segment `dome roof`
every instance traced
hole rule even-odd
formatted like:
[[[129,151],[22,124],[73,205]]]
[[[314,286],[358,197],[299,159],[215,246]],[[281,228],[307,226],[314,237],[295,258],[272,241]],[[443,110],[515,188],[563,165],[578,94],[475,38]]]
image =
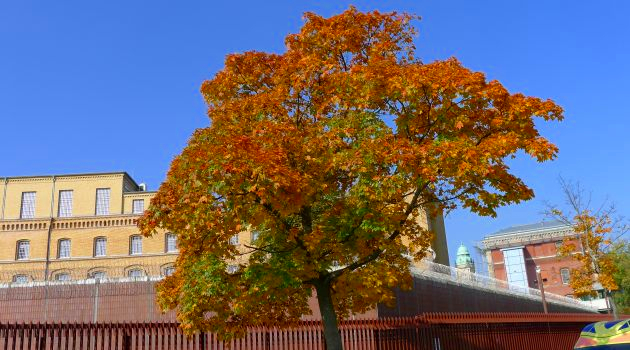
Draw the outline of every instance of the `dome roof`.
[[[473,265],[473,262],[469,252],[466,246],[462,243],[458,249],[457,251],[456,264],[457,267],[463,266],[469,266]]]

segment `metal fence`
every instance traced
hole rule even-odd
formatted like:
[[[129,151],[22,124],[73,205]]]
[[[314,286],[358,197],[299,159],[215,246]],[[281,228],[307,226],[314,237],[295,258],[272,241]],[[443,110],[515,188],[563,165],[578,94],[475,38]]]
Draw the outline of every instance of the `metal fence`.
[[[0,271],[0,280],[11,280],[10,276],[17,274],[27,275],[33,278],[30,282],[0,282],[0,322],[19,321],[46,322],[56,321],[73,322],[133,322],[174,321],[173,313],[163,315],[155,304],[155,283],[163,278],[161,265],[131,265],[136,269],[141,269],[143,273],[140,277],[128,277],[129,266],[110,264],[107,271],[109,277],[101,278],[85,278],[66,281],[41,281],[43,271],[39,269],[28,270]],[[541,298],[540,290],[512,285],[504,281],[477,274],[461,271],[449,266],[423,261],[420,265],[412,268],[412,273],[423,278],[471,287],[483,293],[489,291],[540,302]],[[548,302],[579,312],[596,312],[597,310],[579,300],[557,295],[546,293]],[[69,264],[65,271],[74,276],[89,276],[90,267],[80,264],[73,266]],[[417,312],[436,311],[445,311],[441,310],[424,309]],[[492,310],[472,310],[476,311],[494,311]]]
[[[419,266],[412,267],[411,270],[414,275],[436,278],[442,280],[446,279],[457,284],[465,285],[488,290],[496,291],[516,296],[539,300],[542,298],[540,290],[519,285],[511,284],[506,281],[475,273],[459,270],[453,267],[427,261]],[[597,308],[595,308],[590,304],[580,300],[546,292],[545,295],[547,301],[549,302],[581,309],[587,312],[597,312]]]
[[[424,350],[477,349],[545,349],[550,350],[571,349],[584,325],[593,322],[610,319],[608,315],[586,314],[540,314],[518,313],[498,314],[490,313],[446,314],[434,313],[411,318],[379,319],[341,322],[340,327],[345,350],[353,350],[393,350],[420,349]],[[308,321],[286,329],[262,326],[249,328],[245,337],[225,343],[218,340],[214,333],[197,333],[189,337],[185,336],[175,323],[71,323],[67,324],[53,323],[0,323],[0,350],[31,349],[43,350],[70,349],[102,350],[107,349],[133,350],[184,349],[205,350],[209,349],[260,350],[282,349],[305,350],[325,349],[321,322]]]

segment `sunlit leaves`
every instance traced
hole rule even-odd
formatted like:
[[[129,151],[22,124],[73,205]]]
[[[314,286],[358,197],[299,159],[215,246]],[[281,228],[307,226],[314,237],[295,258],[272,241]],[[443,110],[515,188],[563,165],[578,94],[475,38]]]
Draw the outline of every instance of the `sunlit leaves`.
[[[165,308],[178,307],[180,319],[189,330],[202,328],[220,331],[226,338],[239,334],[247,322],[289,324],[308,312],[307,300],[315,283],[329,285],[338,316],[364,311],[380,302],[393,303],[392,287],[410,287],[409,255],[418,260],[425,256],[433,235],[427,229],[425,209],[431,208],[431,215],[459,205],[482,215],[495,215],[497,207],[533,198],[533,193],[503,161],[521,151],[543,162],[554,158],[558,149],[539,135],[533,119],[561,120],[562,109],[550,101],[508,92],[498,81],[487,81],[482,73],[470,71],[454,58],[425,64],[414,58],[412,15],[391,13],[361,13],[352,8],[337,16],[326,18],[308,12],[301,32],[286,37],[287,51],[280,54],[249,52],[227,55],[224,68],[201,86],[212,125],[196,131],[183,151],[173,162],[166,179],[139,225],[147,236],[160,227],[179,234],[178,272],[160,285],[160,301]],[[252,245],[229,245],[229,238],[245,230],[263,232]],[[225,273],[227,264],[239,264],[238,272]]]
[[[617,268],[611,255],[605,249],[610,245],[609,236],[612,230],[611,219],[608,214],[593,214],[587,208],[575,214],[570,220],[573,224],[573,230],[577,235],[577,244],[573,243],[571,238],[567,238],[559,251],[560,255],[571,257],[580,262],[580,266],[571,271],[570,285],[574,290],[574,294],[578,297],[596,294],[595,284],[599,283],[605,290],[614,291],[618,289],[614,276],[617,272]],[[565,217],[562,211],[553,208],[552,214],[558,217]]]

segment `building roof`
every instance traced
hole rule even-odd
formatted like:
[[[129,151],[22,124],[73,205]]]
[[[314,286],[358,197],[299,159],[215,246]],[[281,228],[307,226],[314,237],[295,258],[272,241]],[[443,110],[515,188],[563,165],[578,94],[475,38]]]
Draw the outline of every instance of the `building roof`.
[[[558,240],[575,234],[571,226],[561,221],[554,220],[550,221],[545,221],[531,224],[515,226],[503,229],[491,234],[485,236],[483,240],[480,242],[479,247],[483,249],[490,249],[512,247],[522,245]]]
[[[0,176],[0,180],[5,181],[5,180],[16,179],[41,178],[54,177],[71,177],[88,176],[111,175],[118,175],[116,174],[122,175],[130,180],[135,186],[137,189],[138,185],[137,183],[126,171],[116,171],[112,172],[105,172],[85,173],[63,174],[54,174],[38,175],[16,176],[12,176],[4,177]]]
[[[536,223],[523,225],[513,226],[503,229],[491,234],[486,236],[486,238],[515,234],[528,233],[534,231],[550,230],[569,227],[568,225],[561,221],[555,220],[550,221],[544,221]]]

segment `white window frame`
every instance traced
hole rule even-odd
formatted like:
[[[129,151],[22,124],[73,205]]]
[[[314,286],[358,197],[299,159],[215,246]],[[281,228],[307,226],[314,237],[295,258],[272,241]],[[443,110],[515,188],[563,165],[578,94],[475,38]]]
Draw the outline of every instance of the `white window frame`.
[[[133,199],[132,202],[132,214],[142,214],[144,211],[144,199]],[[139,203],[141,204],[137,207],[136,204]]]
[[[165,236],[165,250],[167,253],[178,252],[177,240],[177,236],[173,233],[166,233]]]
[[[16,260],[29,260],[30,258],[30,241],[28,240],[21,240],[16,243]],[[21,248],[24,247],[24,254],[21,254]]]
[[[97,188],[96,191],[96,197],[95,214],[96,216],[109,215],[110,210],[111,188]]]
[[[94,238],[94,252],[93,256],[96,257],[102,257],[107,255],[107,238],[102,236]],[[102,249],[99,249],[99,242],[102,242]]]
[[[138,235],[134,235],[130,237],[130,255],[141,255],[142,253],[142,236]]]
[[[30,277],[28,275],[20,274],[16,274],[18,275],[14,275],[12,279],[12,282],[18,284],[27,283],[30,281]]]
[[[163,268],[163,276],[166,277],[172,275],[175,271],[175,267],[173,266],[167,266]]]
[[[72,217],[73,205],[73,190],[60,190],[59,193],[58,213],[58,217]]]
[[[55,275],[55,281],[71,281],[72,279],[70,274],[66,272],[61,272],[56,274]]]
[[[71,257],[71,240],[66,238],[64,238],[58,240],[58,247],[57,258],[60,259],[67,259]],[[67,242],[67,248],[65,245]]]
[[[127,271],[127,277],[137,279],[141,278],[146,277],[146,273],[143,269],[139,268],[132,268]],[[134,274],[139,273],[136,275]]]
[[[107,275],[105,271],[97,270],[99,271],[94,271],[90,273],[89,278],[100,280],[107,278]]]
[[[239,243],[239,234],[234,234],[236,235],[231,236],[229,240],[229,244],[234,245],[238,245]]]
[[[31,219],[35,217],[36,196],[36,192],[32,191],[28,191],[26,192],[22,192],[21,200],[20,215],[20,219]]]

